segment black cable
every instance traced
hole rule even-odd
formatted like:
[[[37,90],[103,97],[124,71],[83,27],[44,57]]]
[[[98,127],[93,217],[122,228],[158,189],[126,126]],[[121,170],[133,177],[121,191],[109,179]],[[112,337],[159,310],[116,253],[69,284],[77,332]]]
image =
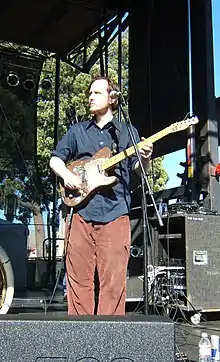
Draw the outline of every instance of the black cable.
[[[133,315],[138,312],[142,310],[143,308],[143,307],[142,305],[139,309],[139,307],[142,301],[141,299],[145,298],[144,297],[144,296],[143,294],[139,301],[137,305],[133,311],[132,314]]]
[[[205,321],[203,322],[207,322],[207,320],[203,317],[201,312],[196,309],[188,298],[185,293],[182,293],[185,298],[192,308],[196,313],[200,314],[200,317]]]
[[[58,271],[57,276],[55,284],[53,288],[53,290],[49,301],[47,305],[46,303],[45,313],[46,313],[52,303],[52,302],[54,298],[54,294],[55,296],[56,291],[59,281],[61,273],[62,268],[60,268],[59,273]]]

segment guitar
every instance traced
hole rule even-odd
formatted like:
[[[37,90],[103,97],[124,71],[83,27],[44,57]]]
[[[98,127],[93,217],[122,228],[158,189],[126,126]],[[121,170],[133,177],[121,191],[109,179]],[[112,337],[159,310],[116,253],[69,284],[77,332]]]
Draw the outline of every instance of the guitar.
[[[117,176],[109,176],[107,171],[111,169],[122,160],[134,154],[136,149],[132,146],[113,156],[111,156],[111,150],[107,147],[103,148],[92,157],[85,160],[71,161],[66,167],[75,175],[81,179],[81,189],[76,188],[72,189],[65,188],[61,183],[60,187],[61,195],[64,203],[70,207],[78,207],[89,200],[90,197],[101,187],[111,186],[117,182]],[[175,123],[156,133],[145,140],[136,144],[137,148],[140,148],[149,143],[153,143],[171,133],[173,133],[187,129],[189,126],[197,124],[199,121],[197,117],[194,117]]]

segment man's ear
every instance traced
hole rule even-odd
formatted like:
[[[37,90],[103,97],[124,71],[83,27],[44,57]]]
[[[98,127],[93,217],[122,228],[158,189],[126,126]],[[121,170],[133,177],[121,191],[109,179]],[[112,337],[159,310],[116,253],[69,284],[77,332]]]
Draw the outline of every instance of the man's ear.
[[[117,98],[109,96],[109,103],[113,108],[114,110],[114,106],[117,107],[117,102],[118,102]]]
[[[112,106],[114,104],[116,99],[111,97],[110,95],[109,98],[109,102]]]

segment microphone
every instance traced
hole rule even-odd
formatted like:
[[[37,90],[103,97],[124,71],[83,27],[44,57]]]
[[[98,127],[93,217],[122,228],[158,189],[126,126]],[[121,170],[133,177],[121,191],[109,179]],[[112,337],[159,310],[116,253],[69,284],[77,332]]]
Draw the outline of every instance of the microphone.
[[[117,98],[117,97],[121,96],[122,93],[118,91],[114,90],[112,90],[112,92],[111,90],[109,94],[111,98]]]

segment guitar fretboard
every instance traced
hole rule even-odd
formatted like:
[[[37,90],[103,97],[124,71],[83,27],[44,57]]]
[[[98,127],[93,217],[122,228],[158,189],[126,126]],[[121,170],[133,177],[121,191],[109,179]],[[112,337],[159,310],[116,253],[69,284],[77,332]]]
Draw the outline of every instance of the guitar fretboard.
[[[135,149],[134,146],[132,146],[127,149],[112,157],[103,162],[102,167],[103,170],[108,170],[119,162],[135,153]],[[170,126],[149,137],[145,140],[138,143],[136,144],[137,148],[141,148],[142,147],[146,144],[149,143],[153,143],[169,134],[170,128]]]

